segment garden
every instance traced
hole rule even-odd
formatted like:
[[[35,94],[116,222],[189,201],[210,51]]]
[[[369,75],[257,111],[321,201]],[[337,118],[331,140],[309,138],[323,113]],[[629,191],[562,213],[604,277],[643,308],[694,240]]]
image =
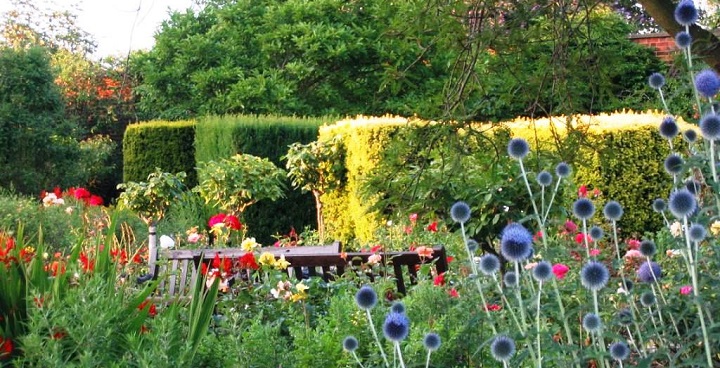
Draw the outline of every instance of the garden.
[[[656,107],[648,112],[618,111],[614,101],[602,112],[510,118],[492,122],[399,116],[408,108],[431,113],[419,101],[432,101],[431,86],[445,77],[428,72],[423,96],[398,95],[373,105],[374,112],[401,106],[393,115],[337,117],[331,105],[354,112],[351,97],[341,103],[316,90],[313,104],[296,95],[284,115],[211,115],[228,100],[199,100],[201,89],[181,107],[159,91],[178,80],[162,82],[159,70],[150,71],[138,93],[146,94],[138,108],[154,103],[163,111],[149,121],[125,126],[121,148],[110,137],[78,138],[48,133],[52,140],[30,142],[69,160],[37,163],[30,153],[2,152],[1,159],[17,157],[30,170],[8,169],[0,193],[0,367],[512,367],[712,367],[720,365],[720,322],[716,322],[720,258],[720,180],[717,169],[720,122],[715,98],[720,90],[720,75],[693,54],[693,32],[700,13],[691,0],[682,0],[674,9],[674,20],[682,27],[675,38],[681,68],[668,70],[652,62],[642,64],[641,83],[624,102]],[[0,100],[0,123],[25,119],[47,102],[60,103],[46,56],[36,49],[21,52],[1,51],[0,63],[13,73],[36,73],[37,89],[28,89],[20,77],[0,84],[0,97],[11,94],[24,112],[12,113],[7,100]],[[340,242],[345,273],[333,268],[331,279],[304,274],[277,252]],[[168,251],[203,252],[232,249],[241,253],[234,258],[219,256],[192,264],[194,276],[183,296],[168,295],[166,285],[180,275],[169,270]],[[392,255],[408,251],[419,257],[404,293],[399,290]],[[176,29],[167,23],[156,50],[135,59],[142,70],[163,57]],[[209,13],[174,15],[173,24],[187,26],[192,15],[209,22]],[[209,4],[224,22],[232,22],[232,8]],[[113,99],[126,100],[125,89],[105,85]],[[280,88],[253,106],[268,109]],[[288,19],[303,18],[300,13],[267,8]],[[366,11],[398,21],[375,4]],[[440,247],[446,252],[442,268],[432,254]],[[290,115],[313,110],[323,115],[300,119]],[[58,132],[74,132],[68,121],[53,127]],[[109,191],[108,187],[120,170],[124,179]],[[295,64],[296,77],[311,69]],[[338,87],[325,80],[325,92]],[[485,66],[495,62],[489,49]],[[353,13],[345,7],[338,18]],[[613,22],[601,11],[602,22]]]

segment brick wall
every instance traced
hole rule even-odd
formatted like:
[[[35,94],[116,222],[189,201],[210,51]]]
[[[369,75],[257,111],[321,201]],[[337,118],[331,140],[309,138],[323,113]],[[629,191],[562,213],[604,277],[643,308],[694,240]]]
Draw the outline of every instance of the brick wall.
[[[675,44],[675,41],[673,37],[667,33],[663,33],[641,34],[630,35],[629,37],[632,41],[655,49],[655,54],[662,60],[666,62],[672,62],[676,52],[679,50]]]

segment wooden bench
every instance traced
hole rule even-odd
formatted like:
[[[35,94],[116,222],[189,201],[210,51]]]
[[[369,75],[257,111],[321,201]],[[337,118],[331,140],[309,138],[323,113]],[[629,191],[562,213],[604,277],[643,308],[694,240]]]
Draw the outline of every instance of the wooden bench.
[[[359,265],[367,263],[372,253],[366,252],[353,252],[343,253],[340,241],[326,246],[304,246],[280,248],[272,247],[262,248],[260,252],[271,252],[277,259],[282,255],[291,264],[287,271],[290,276],[300,280],[311,277],[322,277],[325,282],[330,281],[342,275],[349,269],[357,271]],[[160,252],[157,264],[151,272],[161,280],[158,289],[158,294],[168,297],[188,294],[198,275],[202,263],[209,264],[216,256],[236,260],[247,253],[240,248],[220,248],[215,249],[181,250],[164,250]],[[386,264],[393,272],[385,271],[395,278],[398,293],[406,294],[407,290],[406,280],[413,284],[417,283],[418,266],[425,263],[434,263],[438,275],[448,270],[446,250],[441,246],[435,246],[431,257],[421,257],[417,252],[409,251],[378,253],[381,257],[380,264]],[[370,274],[371,280],[378,276]]]

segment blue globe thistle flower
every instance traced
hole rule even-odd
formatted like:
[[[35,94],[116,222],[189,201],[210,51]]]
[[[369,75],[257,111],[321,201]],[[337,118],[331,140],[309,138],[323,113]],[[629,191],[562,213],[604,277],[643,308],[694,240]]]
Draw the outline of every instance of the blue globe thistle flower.
[[[427,350],[431,351],[435,351],[439,348],[441,344],[441,340],[439,336],[435,333],[428,333],[424,336],[423,340],[423,344]]]
[[[504,335],[499,335],[494,338],[491,344],[491,353],[494,359],[498,360],[496,361],[507,362],[515,354],[516,348],[514,340]]]
[[[630,350],[627,343],[621,341],[612,343],[609,347],[609,351],[612,358],[618,361],[622,361],[628,358],[630,354]]]
[[[365,310],[369,310],[373,308],[376,304],[378,300],[377,295],[374,289],[367,285],[363,285],[358,291],[355,296],[356,303],[361,309]]]
[[[598,226],[592,226],[589,232],[590,236],[594,241],[598,241],[602,239],[604,235],[604,230]]]
[[[466,243],[466,245],[468,249],[471,253],[475,253],[479,247],[479,245],[477,241],[473,239],[468,239]]]
[[[533,277],[536,281],[543,282],[550,280],[554,275],[552,270],[552,266],[549,262],[545,261],[540,261],[533,267],[532,272]]]
[[[690,34],[689,33],[685,31],[681,31],[676,34],[675,39],[676,44],[678,48],[684,49],[690,47],[692,43],[692,38]]]
[[[701,133],[704,138],[708,140],[716,140],[720,138],[720,117],[715,114],[708,114],[702,117],[699,124]]]
[[[466,223],[470,218],[471,210],[468,204],[462,201],[458,201],[452,205],[450,211],[452,220],[459,223]]]
[[[698,19],[698,12],[692,0],[681,0],[675,9],[674,14],[675,19],[680,25],[687,26],[694,24]]]
[[[394,342],[400,342],[406,338],[409,332],[410,321],[406,315],[401,313],[391,312],[387,316],[383,325],[383,331],[386,338]]]
[[[681,219],[686,216],[690,216],[696,210],[697,206],[697,201],[694,195],[686,189],[680,189],[671,193],[668,202],[670,211],[676,218]]]
[[[633,281],[629,279],[625,279],[622,283],[624,287],[624,288],[627,292],[631,292],[633,289],[634,285]]]
[[[696,223],[692,223],[688,229],[688,236],[690,240],[694,242],[698,242],[702,241],[706,238],[707,234],[707,232],[704,226],[700,224]]]
[[[343,343],[343,348],[344,350],[349,352],[353,352],[358,348],[359,344],[357,339],[353,336],[348,336],[344,338]]]
[[[406,308],[405,307],[404,303],[397,301],[398,302],[394,302],[391,306],[391,312],[400,313],[405,313]]]
[[[574,202],[573,207],[573,214],[580,219],[586,220],[591,218],[594,214],[595,210],[595,207],[592,201],[586,198],[580,198]]]
[[[642,240],[639,247],[639,250],[642,255],[646,257],[651,257],[656,254],[657,250],[656,244],[651,240]]]
[[[694,179],[689,179],[689,180],[685,182],[685,186],[688,191],[693,194],[695,195],[699,193],[702,185],[701,183]]]
[[[503,278],[506,287],[511,287],[511,288],[519,286],[518,285],[518,278],[516,273],[512,271],[506,272]]]
[[[582,324],[583,328],[587,331],[591,333],[596,333],[600,331],[602,327],[602,322],[600,318],[597,314],[593,313],[588,313],[583,317]]]
[[[509,141],[508,146],[508,152],[509,156],[515,159],[520,160],[524,158],[529,152],[529,146],[528,142],[524,139],[520,138],[514,138]]]
[[[519,262],[525,260],[531,255],[533,238],[531,233],[522,225],[518,223],[510,223],[503,229],[501,236],[501,253],[508,261],[515,262]]]
[[[493,254],[489,253],[482,256],[479,261],[479,268],[482,273],[488,276],[495,274],[499,270],[500,266],[500,262],[497,256]]]
[[[564,162],[561,162],[556,165],[555,170],[556,175],[561,178],[564,178],[569,176],[571,172],[571,168],[568,164]]]
[[[609,279],[609,272],[604,264],[596,261],[591,261],[586,263],[581,270],[581,282],[584,287],[592,291],[597,291],[603,288],[607,283]]]
[[[606,203],[603,209],[603,213],[605,217],[609,220],[614,221],[619,221],[622,216],[624,212],[622,207],[617,201],[611,200]]]
[[[546,187],[552,184],[552,180],[553,180],[552,176],[549,172],[545,171],[541,171],[537,176],[536,180],[537,180],[538,184],[543,187]]]
[[[652,73],[648,79],[649,86],[655,89],[659,89],[663,87],[665,83],[665,78],[662,74],[655,72],[656,73]]]
[[[684,165],[684,160],[678,154],[672,153],[667,156],[664,162],[664,167],[667,173],[671,175],[677,175],[681,173]]]
[[[645,292],[641,295],[640,300],[641,304],[645,307],[649,307],[655,304],[656,302],[656,298],[653,292],[648,291],[646,292]]]
[[[710,98],[716,95],[720,89],[720,78],[714,70],[710,69],[704,69],[696,75],[695,80],[695,86],[697,90],[700,95],[706,98]]]
[[[654,200],[652,204],[652,207],[655,212],[664,212],[667,207],[666,201],[660,198],[658,198]]]
[[[637,272],[638,278],[641,282],[650,283],[655,282],[655,280],[660,280],[662,276],[662,271],[660,266],[655,262],[643,262],[640,266]]]
[[[697,139],[697,133],[696,131],[692,129],[688,129],[683,133],[683,137],[686,142],[690,143],[694,143]]]
[[[670,116],[665,116],[659,126],[659,131],[661,136],[666,139],[671,140],[679,133],[679,128],[676,121],[674,117]]]
[[[618,322],[621,326],[630,326],[633,322],[633,318],[631,310],[628,308],[624,308],[620,310],[616,313],[616,318]]]

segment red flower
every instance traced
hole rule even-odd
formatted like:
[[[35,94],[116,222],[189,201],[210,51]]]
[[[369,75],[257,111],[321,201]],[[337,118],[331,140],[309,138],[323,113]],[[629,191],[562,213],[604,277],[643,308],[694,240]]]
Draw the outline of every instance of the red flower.
[[[103,198],[97,195],[92,195],[87,199],[87,203],[91,206],[102,206],[104,203]]]
[[[370,251],[372,253],[376,253],[382,250],[383,246],[379,244],[372,247]]]
[[[25,247],[20,250],[19,254],[21,259],[25,261],[25,262],[29,262],[31,261],[33,256],[34,256],[34,249],[31,247]]]
[[[533,241],[538,241],[538,240],[542,239],[543,235],[542,231],[538,231],[533,237]]]
[[[459,295],[456,289],[454,288],[453,288],[448,291],[449,296],[453,298],[459,298]]]
[[[641,243],[639,240],[635,239],[629,239],[628,241],[627,239],[628,248],[631,250],[637,250],[639,247]]]
[[[250,252],[248,252],[239,258],[240,268],[258,270],[259,266],[256,261],[254,254]]]
[[[563,234],[564,233],[573,233],[577,231],[577,225],[573,222],[570,220],[566,220],[566,221],[563,226],[564,228]]]
[[[208,267],[206,263],[202,263],[201,266],[201,274],[206,275],[208,272]]]
[[[88,256],[83,252],[81,252],[79,257],[80,263],[81,261],[83,271],[88,272],[90,272],[94,270],[94,261],[88,258]]]
[[[148,310],[148,315],[151,317],[155,317],[157,314],[157,310],[155,304],[150,303],[150,307],[146,309]],[[148,304],[148,300],[144,300],[138,307],[138,310],[145,310]]]
[[[212,268],[220,268],[221,266],[221,261],[220,257],[218,253],[216,253],[214,258],[213,259],[212,264]]]
[[[62,191],[60,187],[56,186],[55,188],[54,186],[53,192],[56,196],[58,198],[62,198]]]
[[[133,255],[132,262],[138,264],[142,263],[142,256],[141,256],[139,251]]]
[[[426,227],[427,231],[433,232],[437,232],[438,230],[438,225],[437,221],[435,221]]]
[[[208,226],[212,228],[214,226],[220,224],[224,224],[225,219],[228,215],[221,213],[211,217],[208,222]]]
[[[502,309],[502,308],[500,305],[496,304],[489,304],[485,306],[485,307],[487,311],[498,311]]]
[[[89,199],[91,196],[91,194],[87,189],[79,187],[81,188],[75,188],[73,192],[73,195],[76,199],[81,200]]]
[[[441,273],[434,278],[434,282],[433,280],[435,286],[442,286],[445,284],[444,277],[444,273]]]
[[[588,190],[587,189],[586,185],[581,185],[578,190],[578,196],[582,198],[587,197]]]
[[[64,263],[58,261],[54,261],[49,265],[48,270],[52,277],[56,277],[58,274],[59,270],[60,274],[64,274],[66,270],[66,267]]]
[[[238,230],[238,231],[242,229],[242,225],[237,217],[232,215],[229,215],[224,218],[224,224],[229,228],[234,230]]]
[[[51,337],[52,339],[56,340],[60,340],[67,336],[67,333],[62,329],[54,329],[54,331]]]
[[[578,233],[575,237],[575,242],[580,245],[584,245],[585,243],[585,238],[587,238],[588,243],[593,241],[591,237],[588,235],[583,234],[585,233]]]
[[[0,359],[4,359],[9,358],[12,353],[14,348],[12,340],[9,340],[11,339],[0,336]]]
[[[452,256],[448,256],[447,255],[446,260],[448,264],[454,261],[454,257]]]

